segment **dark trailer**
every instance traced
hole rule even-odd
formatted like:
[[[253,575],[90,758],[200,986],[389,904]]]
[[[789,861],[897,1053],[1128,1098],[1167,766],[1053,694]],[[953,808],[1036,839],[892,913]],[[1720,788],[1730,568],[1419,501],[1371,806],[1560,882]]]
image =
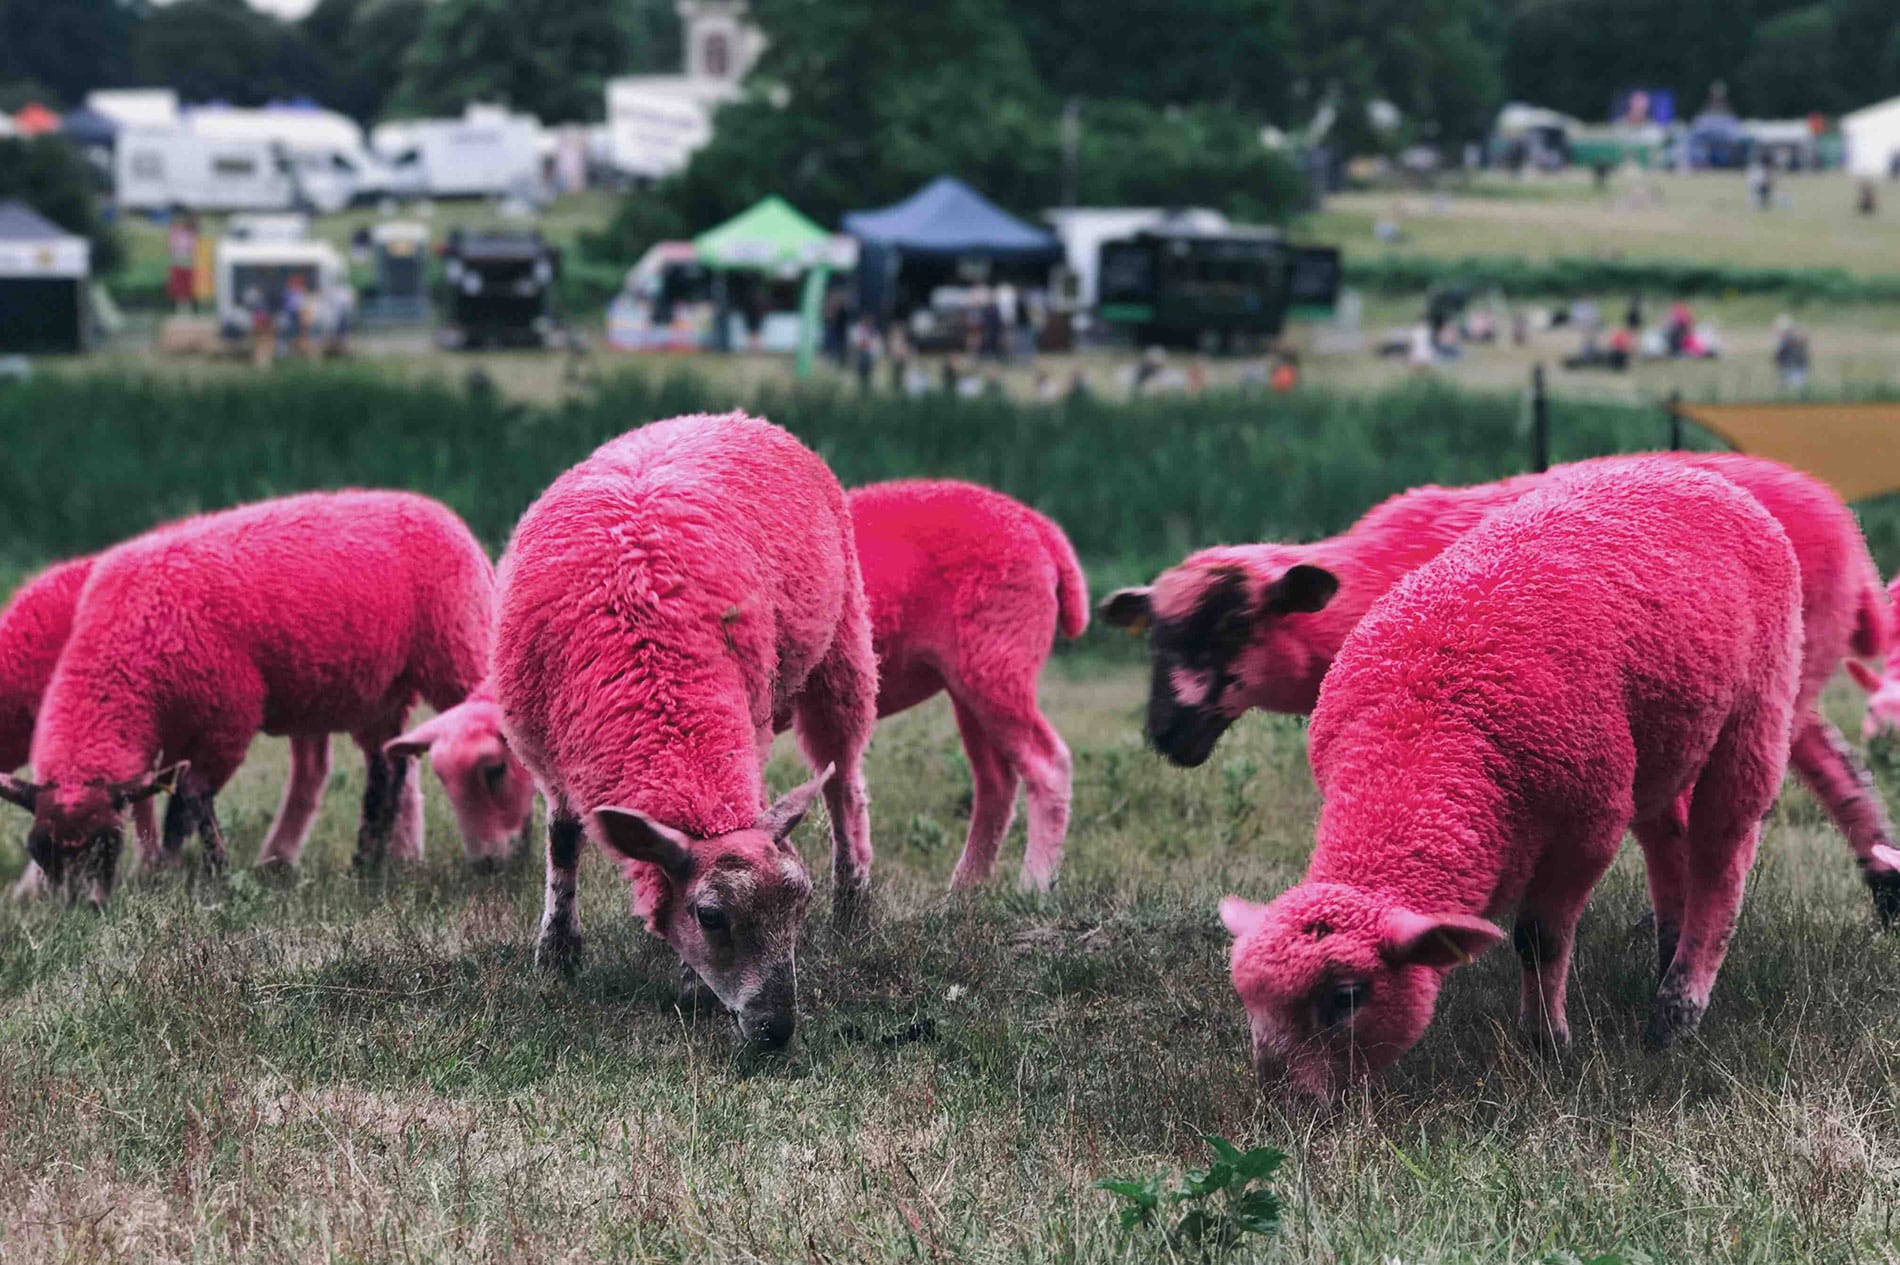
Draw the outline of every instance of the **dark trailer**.
[[[444,307],[450,341],[464,348],[487,346],[546,346],[554,332],[553,289],[559,273],[559,253],[535,231],[487,231],[452,233],[443,259]]]
[[[0,201],[0,355],[80,353],[87,349],[89,331],[90,243],[48,221],[20,201]]]
[[[1238,229],[1217,233],[1146,231],[1129,238],[1104,243],[1101,248],[1097,315],[1104,323],[1129,329],[1140,344],[1237,352],[1259,347],[1280,335],[1290,308],[1325,310],[1336,301],[1339,277],[1338,254],[1334,249],[1290,246],[1273,229]]]

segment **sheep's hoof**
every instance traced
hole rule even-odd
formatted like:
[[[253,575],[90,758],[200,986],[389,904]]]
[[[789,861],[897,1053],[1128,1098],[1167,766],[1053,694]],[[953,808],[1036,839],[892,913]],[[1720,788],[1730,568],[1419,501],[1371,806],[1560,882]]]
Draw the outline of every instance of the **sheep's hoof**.
[[[1867,869],[1862,871],[1864,880],[1871,893],[1875,910],[1883,926],[1891,926],[1900,914],[1900,871]]]
[[[259,857],[252,867],[252,872],[259,882],[273,887],[290,888],[296,884],[299,872],[297,862],[280,855],[264,855]]]
[[[542,931],[536,947],[535,963],[539,970],[563,974],[571,973],[579,967],[584,952],[584,939],[578,931],[570,927],[546,926]]]
[[[1671,990],[1658,992],[1653,1005],[1651,1015],[1643,1035],[1643,1043],[1650,1052],[1662,1052],[1678,1038],[1694,1030],[1707,1007]]]

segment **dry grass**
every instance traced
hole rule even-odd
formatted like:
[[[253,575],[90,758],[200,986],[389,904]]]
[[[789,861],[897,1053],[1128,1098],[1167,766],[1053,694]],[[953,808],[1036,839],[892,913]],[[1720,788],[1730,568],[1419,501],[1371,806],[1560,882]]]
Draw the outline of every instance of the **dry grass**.
[[[849,943],[816,926],[802,961],[804,1026],[789,1059],[752,1061],[735,1053],[725,1017],[678,1009],[667,956],[628,918],[615,876],[592,861],[582,885],[593,954],[575,980],[543,979],[529,965],[539,877],[531,860],[496,880],[465,875],[439,796],[431,795],[430,858],[420,870],[364,883],[345,870],[359,773],[345,752],[300,884],[287,892],[252,882],[131,884],[103,919],[43,909],[0,913],[0,1251],[7,1261],[362,1260],[1122,1260],[1154,1258],[1154,1243],[1124,1238],[1094,1180],[1155,1172],[1198,1158],[1202,1131],[1282,1146],[1293,1157],[1280,1182],[1291,1208],[1280,1240],[1239,1253],[1277,1260],[1519,1260],[1640,1248],[1668,1261],[1870,1260],[1885,1250],[1900,1167],[1900,974],[1838,844],[1798,791],[1783,800],[1703,1039],[1664,1059],[1639,1051],[1650,955],[1627,931],[1642,903],[1632,859],[1619,862],[1585,922],[1574,998],[1575,1051],[1536,1057],[1511,1031],[1514,965],[1499,953],[1453,980],[1434,1032],[1390,1077],[1327,1118],[1262,1102],[1244,1069],[1244,1021],[1224,978],[1224,940],[1211,909],[1224,890],[1269,894],[1298,873],[1315,809],[1297,721],[1249,720],[1203,771],[1169,770],[1138,748],[1138,675],[1080,662],[1051,673],[1048,705],[1078,753],[1078,810],[1061,894],[1043,901],[996,890],[950,900],[941,889],[961,840],[969,789],[947,710],[938,702],[886,724],[872,758],[881,914],[872,934]],[[254,850],[276,798],[285,752],[267,742],[223,799],[239,858]]]

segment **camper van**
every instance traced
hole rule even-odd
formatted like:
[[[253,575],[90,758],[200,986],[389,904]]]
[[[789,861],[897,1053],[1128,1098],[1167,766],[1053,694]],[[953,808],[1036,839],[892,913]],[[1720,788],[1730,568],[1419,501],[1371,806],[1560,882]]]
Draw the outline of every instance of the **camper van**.
[[[411,120],[380,125],[372,135],[372,149],[388,172],[388,193],[397,197],[425,197],[439,199],[535,196],[541,189],[540,126],[536,120],[497,108],[471,105],[462,119]]]
[[[363,145],[360,128],[348,119],[313,107],[281,106],[258,109],[207,107],[185,110],[175,125],[130,128],[120,134],[115,163],[116,189],[120,207],[136,211],[181,206],[196,210],[339,210],[360,196],[380,192],[385,179],[379,165]]]

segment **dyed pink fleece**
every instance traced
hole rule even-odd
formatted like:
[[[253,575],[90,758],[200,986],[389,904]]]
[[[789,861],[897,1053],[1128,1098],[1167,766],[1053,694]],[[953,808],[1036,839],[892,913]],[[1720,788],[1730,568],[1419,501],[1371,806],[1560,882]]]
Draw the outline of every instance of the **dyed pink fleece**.
[[[646,426],[609,442],[557,479],[521,519],[503,564],[494,681],[513,749],[553,802],[581,815],[607,805],[633,809],[699,839],[750,828],[764,803],[762,742],[837,640],[849,590],[862,591],[844,496],[831,472],[815,454],[770,422],[734,415],[683,417]]]
[[[480,680],[489,650],[493,571],[478,543],[451,510],[427,498],[403,492],[350,491],[299,495],[197,517],[100,554],[80,597],[69,643],[47,689],[30,756],[39,780],[66,785],[138,777],[163,757],[188,761],[213,792],[237,769],[254,734],[358,733],[379,742],[398,732],[403,715],[419,695],[437,707],[454,706]]]

